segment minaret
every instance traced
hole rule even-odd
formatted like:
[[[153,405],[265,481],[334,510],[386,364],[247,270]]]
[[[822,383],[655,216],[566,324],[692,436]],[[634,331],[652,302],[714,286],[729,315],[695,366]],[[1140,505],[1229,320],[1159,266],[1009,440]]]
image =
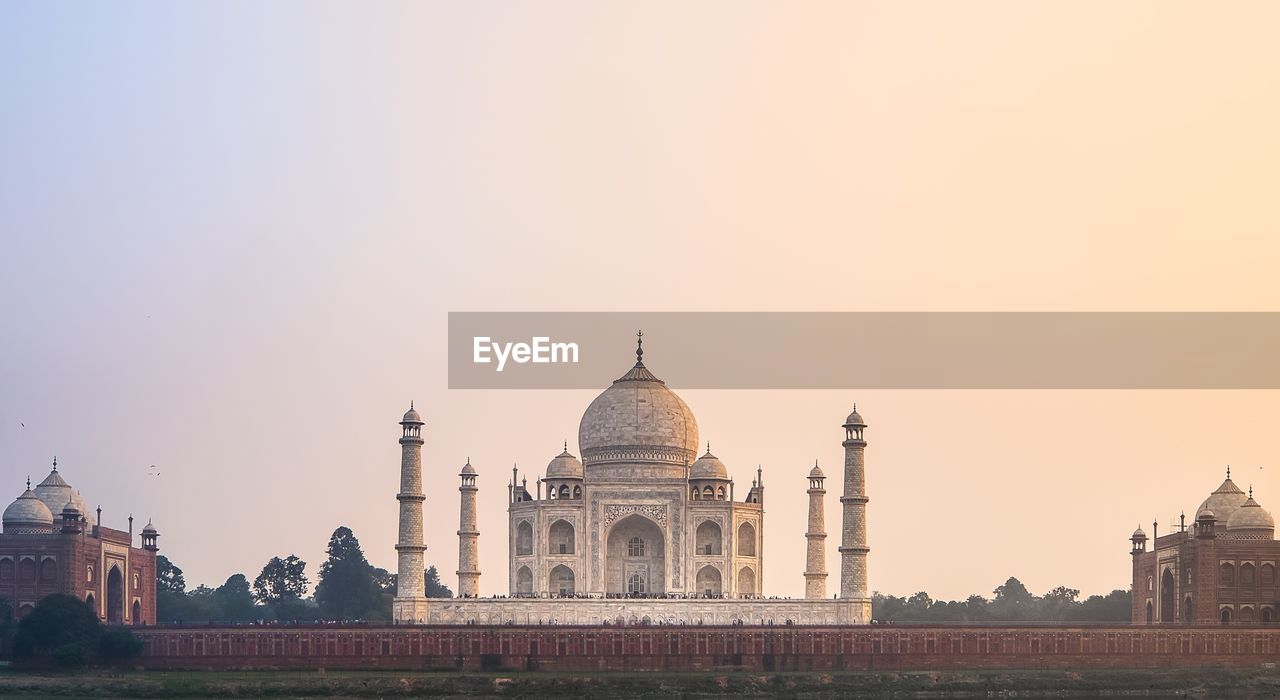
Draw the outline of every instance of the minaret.
[[[423,507],[425,499],[422,477],[422,447],[424,443],[421,433],[424,422],[412,404],[400,423],[402,427],[402,436],[399,441],[402,451],[400,491],[396,498],[400,503],[398,553],[397,599],[413,600],[425,598],[423,520]],[[412,622],[415,618],[398,615],[397,621]]]
[[[477,472],[468,459],[460,473],[460,527],[457,533],[459,537],[458,596],[464,598],[478,598],[479,575],[478,544],[479,534],[477,520]]]
[[[809,496],[808,529],[805,536],[807,548],[805,579],[807,599],[825,599],[827,574],[825,564],[825,527],[824,500],[826,492],[824,485],[825,476],[816,462],[809,475]]]
[[[865,490],[864,452],[866,445],[863,433],[866,425],[855,406],[844,423],[845,439],[842,444],[845,450],[844,487],[841,499],[843,515],[842,532],[842,544],[838,550],[841,555],[841,578],[840,597],[847,599],[864,599],[868,597],[867,555],[869,551],[866,536],[866,505],[868,501]]]

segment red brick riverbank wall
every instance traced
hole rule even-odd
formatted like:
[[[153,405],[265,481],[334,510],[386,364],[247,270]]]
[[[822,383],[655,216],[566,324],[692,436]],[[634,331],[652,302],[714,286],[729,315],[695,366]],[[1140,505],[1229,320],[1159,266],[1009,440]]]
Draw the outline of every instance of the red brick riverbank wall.
[[[134,629],[146,646],[138,664],[145,667],[196,669],[279,668],[598,671],[605,670],[732,670],[765,671],[1023,668],[1255,667],[1280,660],[1280,628],[1154,626],[1074,627],[667,627],[354,626],[222,627],[194,626]]]

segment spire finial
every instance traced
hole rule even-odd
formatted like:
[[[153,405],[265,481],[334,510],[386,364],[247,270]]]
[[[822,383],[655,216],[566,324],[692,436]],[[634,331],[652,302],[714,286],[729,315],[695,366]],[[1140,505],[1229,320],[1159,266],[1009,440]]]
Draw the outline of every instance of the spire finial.
[[[31,480],[29,474],[26,481],[26,487],[28,491],[30,490],[31,486]]]
[[[415,401],[411,400],[411,410],[414,410],[414,402]]]
[[[818,466],[818,459],[815,458],[815,460],[814,465],[816,469]]]
[[[1226,477],[1229,481],[1231,477],[1230,471],[1230,467],[1231,466],[1227,465],[1226,472]]]
[[[707,441],[706,446],[706,451],[709,455],[711,451],[710,449],[710,445],[709,441]]]
[[[1251,500],[1253,497],[1253,491],[1252,486],[1250,483],[1248,490],[1248,496]]]
[[[57,468],[58,464],[56,455],[55,454],[52,461],[53,471],[57,472]]]
[[[568,439],[564,440],[564,446],[563,448],[566,453],[567,451],[567,440]]]
[[[643,347],[642,349],[643,335],[644,335],[642,330],[638,330],[636,335],[637,339],[637,349],[636,353],[637,359],[637,364],[642,365]]]

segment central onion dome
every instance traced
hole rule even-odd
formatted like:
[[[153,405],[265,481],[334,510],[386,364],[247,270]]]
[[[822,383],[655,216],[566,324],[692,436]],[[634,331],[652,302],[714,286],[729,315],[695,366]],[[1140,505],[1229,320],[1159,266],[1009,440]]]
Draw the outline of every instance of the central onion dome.
[[[51,511],[37,496],[30,488],[30,480],[26,491],[5,509],[2,517],[3,529],[6,534],[46,534],[52,532],[53,524],[53,516]]]
[[[1197,520],[1199,520],[1204,511],[1209,510],[1213,512],[1219,522],[1227,523],[1235,510],[1244,504],[1248,500],[1248,496],[1234,484],[1228,471],[1226,480],[1197,508]]]
[[[698,443],[697,422],[692,412],[682,399],[646,368],[642,360],[643,350],[638,340],[637,361],[632,368],[592,401],[582,416],[579,428],[579,443],[585,467],[609,465],[660,465],[658,469],[617,471],[614,476],[631,479],[658,478],[685,478],[684,468],[694,460]]]

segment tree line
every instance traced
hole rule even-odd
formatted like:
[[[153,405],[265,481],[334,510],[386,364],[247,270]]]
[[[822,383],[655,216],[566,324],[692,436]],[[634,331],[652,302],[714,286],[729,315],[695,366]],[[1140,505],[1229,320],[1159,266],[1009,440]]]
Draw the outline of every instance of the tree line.
[[[1016,577],[1010,577],[1004,584],[995,588],[991,599],[975,594],[962,601],[933,600],[926,592],[918,592],[906,598],[874,592],[872,598],[872,618],[879,621],[892,622],[1129,622],[1131,618],[1131,597],[1127,590],[1114,590],[1106,595],[1092,595],[1080,601],[1080,590],[1059,586],[1040,596],[1033,595]]]
[[[355,535],[349,527],[341,526],[334,531],[328,543],[326,560],[320,565],[314,592],[308,597],[311,583],[306,573],[307,563],[294,555],[272,557],[251,583],[244,573],[233,574],[217,588],[204,585],[188,590],[182,569],[163,555],[157,556],[157,620],[161,623],[183,622],[187,623],[271,621],[308,622],[321,620],[385,622],[391,620],[391,607],[396,588],[396,575],[368,562]],[[427,596],[435,598],[453,597],[451,589],[442,583],[435,566],[425,570]]]

